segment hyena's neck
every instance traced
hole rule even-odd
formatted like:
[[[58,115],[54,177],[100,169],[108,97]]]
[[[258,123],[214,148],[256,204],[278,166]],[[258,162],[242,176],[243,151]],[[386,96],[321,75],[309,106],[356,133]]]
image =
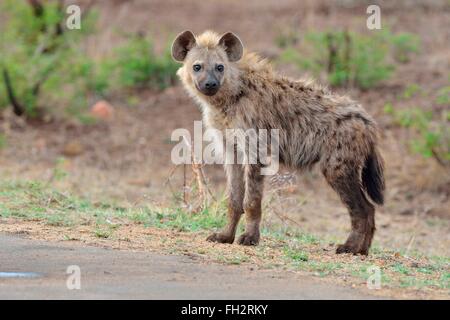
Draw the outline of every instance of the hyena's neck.
[[[230,112],[232,112],[234,106],[237,104],[244,94],[244,80],[247,74],[237,69],[230,73],[226,80],[222,85],[219,91],[216,95],[209,97],[205,97],[205,99],[210,108],[212,108],[217,112],[223,113],[224,116],[230,116]]]

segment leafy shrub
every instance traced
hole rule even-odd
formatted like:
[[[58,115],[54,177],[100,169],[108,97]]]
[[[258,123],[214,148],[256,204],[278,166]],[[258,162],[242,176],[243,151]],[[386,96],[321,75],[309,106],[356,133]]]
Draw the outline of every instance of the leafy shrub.
[[[423,93],[423,91],[421,87],[417,84],[410,84],[405,88],[403,92],[400,96],[399,98],[404,99],[409,99],[421,92]]]
[[[151,40],[147,39],[141,35],[134,35],[128,40],[126,44],[117,49],[115,59],[111,62],[112,66],[116,71],[118,85],[125,87],[139,87],[137,88],[150,87],[156,89],[163,89],[174,84],[176,73],[178,66],[173,60],[168,49],[161,55],[155,54]]]
[[[42,3],[40,8],[34,7],[25,1],[19,1],[5,0],[0,6],[6,17],[0,24],[2,31],[2,38],[0,50],[0,67],[2,78],[0,108],[12,103],[17,114],[24,112],[30,117],[37,116],[38,107],[52,105],[63,105],[73,97],[77,97],[81,105],[86,105],[87,92],[78,87],[83,80],[86,73],[80,72],[79,62],[86,56],[75,44],[92,30],[88,21],[84,21],[82,30],[70,31],[64,29],[65,13],[56,1],[47,1]],[[13,93],[14,99],[5,94],[8,86]]]
[[[284,51],[281,57],[282,60],[296,64],[301,69],[310,70],[317,74],[326,71],[330,84],[334,86],[341,86],[354,85],[364,89],[369,88],[390,77],[395,67],[388,62],[389,52],[405,62],[410,52],[418,50],[418,42],[413,40],[414,36],[407,34],[394,35],[388,31],[367,35],[344,31],[333,31],[329,32],[310,32],[306,34],[300,47],[288,46]]]
[[[438,95],[436,99],[436,103],[440,105],[450,105],[450,86],[446,86],[438,91]]]
[[[42,1],[38,12],[31,2],[6,0],[0,4],[0,10],[7,18],[0,21],[1,34],[0,49],[0,109],[12,104],[17,115],[24,113],[29,117],[37,116],[45,108],[59,106],[70,116],[75,116],[86,123],[83,112],[89,104],[89,100],[95,96],[104,96],[122,88],[141,87],[164,88],[173,84],[178,66],[171,58],[168,50],[162,55],[157,55],[154,51],[151,41],[139,35],[131,37],[128,42],[100,61],[95,61],[88,56],[81,45],[83,38],[93,32],[96,18],[95,12],[90,11],[88,16],[84,15],[81,30],[64,30],[66,16],[60,1]],[[7,93],[7,86],[13,93],[13,100]]]
[[[397,61],[403,63],[409,62],[410,58],[410,54],[413,53],[418,52],[420,42],[417,36],[407,33],[392,34],[388,30],[384,32],[385,41],[391,44],[392,49],[394,58]]]
[[[417,137],[410,141],[411,146],[414,151],[428,158],[433,157],[442,165],[446,166],[450,165],[450,133],[449,128],[450,116],[450,112],[445,110],[438,114],[436,114],[431,111],[426,111],[420,108],[412,108],[405,110],[397,110],[389,103],[384,106],[385,113],[389,114],[397,124],[403,127],[414,131]]]

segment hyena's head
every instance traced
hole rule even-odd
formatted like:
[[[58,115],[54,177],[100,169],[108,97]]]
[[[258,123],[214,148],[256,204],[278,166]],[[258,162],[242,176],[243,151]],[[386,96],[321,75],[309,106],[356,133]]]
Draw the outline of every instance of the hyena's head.
[[[226,33],[222,36],[210,31],[204,33],[197,37],[191,31],[185,31],[177,36],[172,46],[172,55],[175,60],[184,64],[177,73],[185,84],[196,90],[202,94],[208,96],[213,96],[231,79],[236,70],[234,63],[241,59],[243,52],[243,46],[239,38],[231,32]]]

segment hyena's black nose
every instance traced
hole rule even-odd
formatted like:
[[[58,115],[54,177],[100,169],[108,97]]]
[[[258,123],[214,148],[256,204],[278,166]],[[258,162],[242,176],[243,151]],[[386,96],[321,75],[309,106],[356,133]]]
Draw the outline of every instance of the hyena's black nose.
[[[206,89],[213,89],[217,88],[218,84],[216,81],[209,81],[211,82],[207,82],[205,85]]]

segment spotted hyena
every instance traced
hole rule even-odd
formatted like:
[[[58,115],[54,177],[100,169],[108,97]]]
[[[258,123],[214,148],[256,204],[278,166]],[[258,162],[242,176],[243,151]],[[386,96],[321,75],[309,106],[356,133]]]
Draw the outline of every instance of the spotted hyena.
[[[228,129],[279,130],[279,160],[281,164],[294,169],[308,169],[318,164],[326,180],[339,195],[349,211],[352,229],[347,241],[337,247],[336,253],[367,254],[375,231],[375,204],[383,204],[384,183],[383,162],[377,147],[377,124],[359,104],[347,97],[337,95],[309,80],[296,80],[281,76],[272,70],[270,63],[253,53],[246,52],[239,38],[229,31],[221,36],[209,30],[198,36],[188,30],[177,36],[172,47],[173,58],[183,64],[177,73],[190,96],[199,103],[206,126],[224,132]],[[245,232],[238,238],[238,243],[244,245],[257,245],[260,239],[261,205],[263,186],[262,163],[254,164],[224,164],[227,177],[229,202],[228,209],[228,224],[221,232],[211,234],[207,240],[224,243],[233,243],[239,219],[245,212],[246,223]],[[231,152],[240,152],[237,144]]]

